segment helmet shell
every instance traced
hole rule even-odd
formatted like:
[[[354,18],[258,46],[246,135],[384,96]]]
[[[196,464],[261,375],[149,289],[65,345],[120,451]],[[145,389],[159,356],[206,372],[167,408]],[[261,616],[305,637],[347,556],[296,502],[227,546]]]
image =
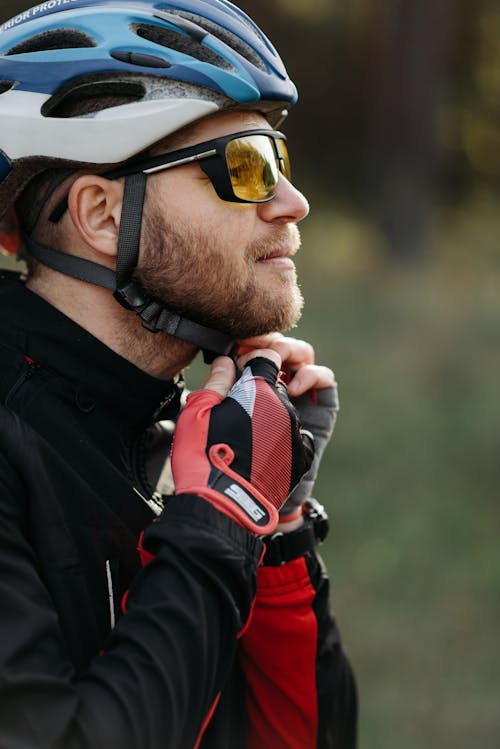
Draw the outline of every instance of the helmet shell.
[[[248,16],[226,0],[181,0],[166,2],[151,0],[47,0],[0,24],[0,216],[34,175],[49,167],[112,164],[123,162],[166,136],[203,117],[228,108],[250,108],[264,113],[271,121],[296,102],[297,92],[272,44]],[[92,101],[91,110],[68,115],[64,109],[67,101]],[[109,106],[105,101],[118,93],[122,103]]]

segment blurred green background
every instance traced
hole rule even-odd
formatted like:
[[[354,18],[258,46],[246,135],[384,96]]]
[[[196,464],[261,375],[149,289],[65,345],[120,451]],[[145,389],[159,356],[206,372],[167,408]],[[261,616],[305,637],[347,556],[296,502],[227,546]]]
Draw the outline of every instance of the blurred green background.
[[[498,749],[500,745],[500,505],[500,151],[500,3],[495,0],[247,0],[239,5],[256,19],[278,46],[301,93],[300,102],[286,123],[298,186],[310,196],[313,211],[303,226],[303,248],[297,260],[306,301],[305,314],[296,334],[314,342],[319,360],[333,366],[341,387],[342,409],[333,442],[324,461],[316,495],[329,507],[333,528],[323,552],[333,580],[333,602],[358,679],[361,701],[360,747],[370,749]],[[1,0],[4,19],[32,3]],[[201,382],[202,368],[194,365],[189,375],[192,387]]]

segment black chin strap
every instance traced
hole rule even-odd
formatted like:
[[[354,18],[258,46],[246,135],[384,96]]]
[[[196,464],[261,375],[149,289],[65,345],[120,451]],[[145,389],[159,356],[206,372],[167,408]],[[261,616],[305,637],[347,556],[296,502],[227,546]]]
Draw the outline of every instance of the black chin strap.
[[[143,172],[125,176],[124,192],[123,197],[117,250],[116,273],[116,289],[118,290],[129,282],[138,263],[142,224],[142,218],[144,205],[147,177]]]
[[[115,271],[82,258],[66,254],[44,245],[38,243],[24,233],[21,234],[22,242],[26,247],[31,255],[39,262],[48,267],[63,274],[87,283],[91,283],[108,289],[114,291],[116,287]]]
[[[179,338],[203,350],[205,362],[210,363],[217,355],[229,355],[235,341],[227,335],[184,318],[172,312],[161,302],[148,295],[132,277],[138,258],[146,181],[146,175],[141,173],[126,176],[118,245],[116,273],[110,269],[87,260],[60,252],[36,242],[24,233],[22,238],[31,255],[44,265],[54,270],[84,282],[91,283],[113,291],[115,299],[125,308],[133,311],[141,318],[143,326],[153,333],[162,332]]]
[[[205,360],[209,364],[217,355],[229,355],[235,340],[227,335],[184,318],[172,312],[162,303],[147,295],[138,283],[134,279],[117,290],[115,273],[110,269],[82,258],[71,256],[40,244],[23,235],[23,241],[34,258],[51,269],[85,282],[97,285],[113,291],[116,299],[125,307],[133,311],[141,318],[143,326],[153,333],[162,332],[177,337],[202,349]]]

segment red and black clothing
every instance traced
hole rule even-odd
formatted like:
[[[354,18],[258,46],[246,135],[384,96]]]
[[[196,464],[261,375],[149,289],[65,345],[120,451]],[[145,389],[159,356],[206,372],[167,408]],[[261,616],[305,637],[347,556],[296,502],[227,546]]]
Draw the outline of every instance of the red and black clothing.
[[[83,749],[257,749],[354,747],[356,703],[354,683],[328,608],[328,582],[315,555],[297,559],[280,567],[258,567],[263,543],[196,495],[167,497],[163,514],[157,519],[148,505],[168,450],[168,438],[159,421],[176,416],[176,387],[142,373],[6,273],[0,286],[0,747]],[[142,531],[143,560],[137,547]]]

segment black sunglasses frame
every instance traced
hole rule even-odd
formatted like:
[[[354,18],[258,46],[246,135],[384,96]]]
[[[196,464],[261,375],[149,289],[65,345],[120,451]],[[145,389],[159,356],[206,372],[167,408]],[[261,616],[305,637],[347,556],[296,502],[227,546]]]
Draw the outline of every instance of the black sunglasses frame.
[[[266,198],[259,200],[253,200],[241,198],[235,195],[226,158],[226,144],[233,140],[252,135],[265,135],[273,142],[277,163],[280,173],[286,177],[285,160],[279,148],[279,142],[286,142],[286,137],[282,132],[266,129],[255,129],[236,132],[187,147],[156,156],[142,159],[132,160],[122,167],[105,172],[101,176],[111,180],[135,174],[142,173],[148,175],[193,163],[199,163],[201,168],[208,176],[219,198],[225,201],[240,203],[261,203],[268,202],[275,197],[275,192]],[[66,195],[53,210],[48,219],[56,224],[68,208],[68,198]]]
[[[244,199],[235,195],[226,158],[226,146],[230,141],[253,135],[266,135],[273,143],[278,169],[285,176],[285,160],[279,148],[279,141],[286,142],[286,138],[281,132],[263,129],[241,131],[206,141],[181,149],[156,156],[131,162],[120,168],[106,172],[102,176],[108,179],[115,179],[133,174],[142,173],[149,175],[165,170],[199,162],[200,168],[207,174],[218,196],[225,201],[243,203],[262,203],[273,199],[275,192],[267,198],[256,200]]]

